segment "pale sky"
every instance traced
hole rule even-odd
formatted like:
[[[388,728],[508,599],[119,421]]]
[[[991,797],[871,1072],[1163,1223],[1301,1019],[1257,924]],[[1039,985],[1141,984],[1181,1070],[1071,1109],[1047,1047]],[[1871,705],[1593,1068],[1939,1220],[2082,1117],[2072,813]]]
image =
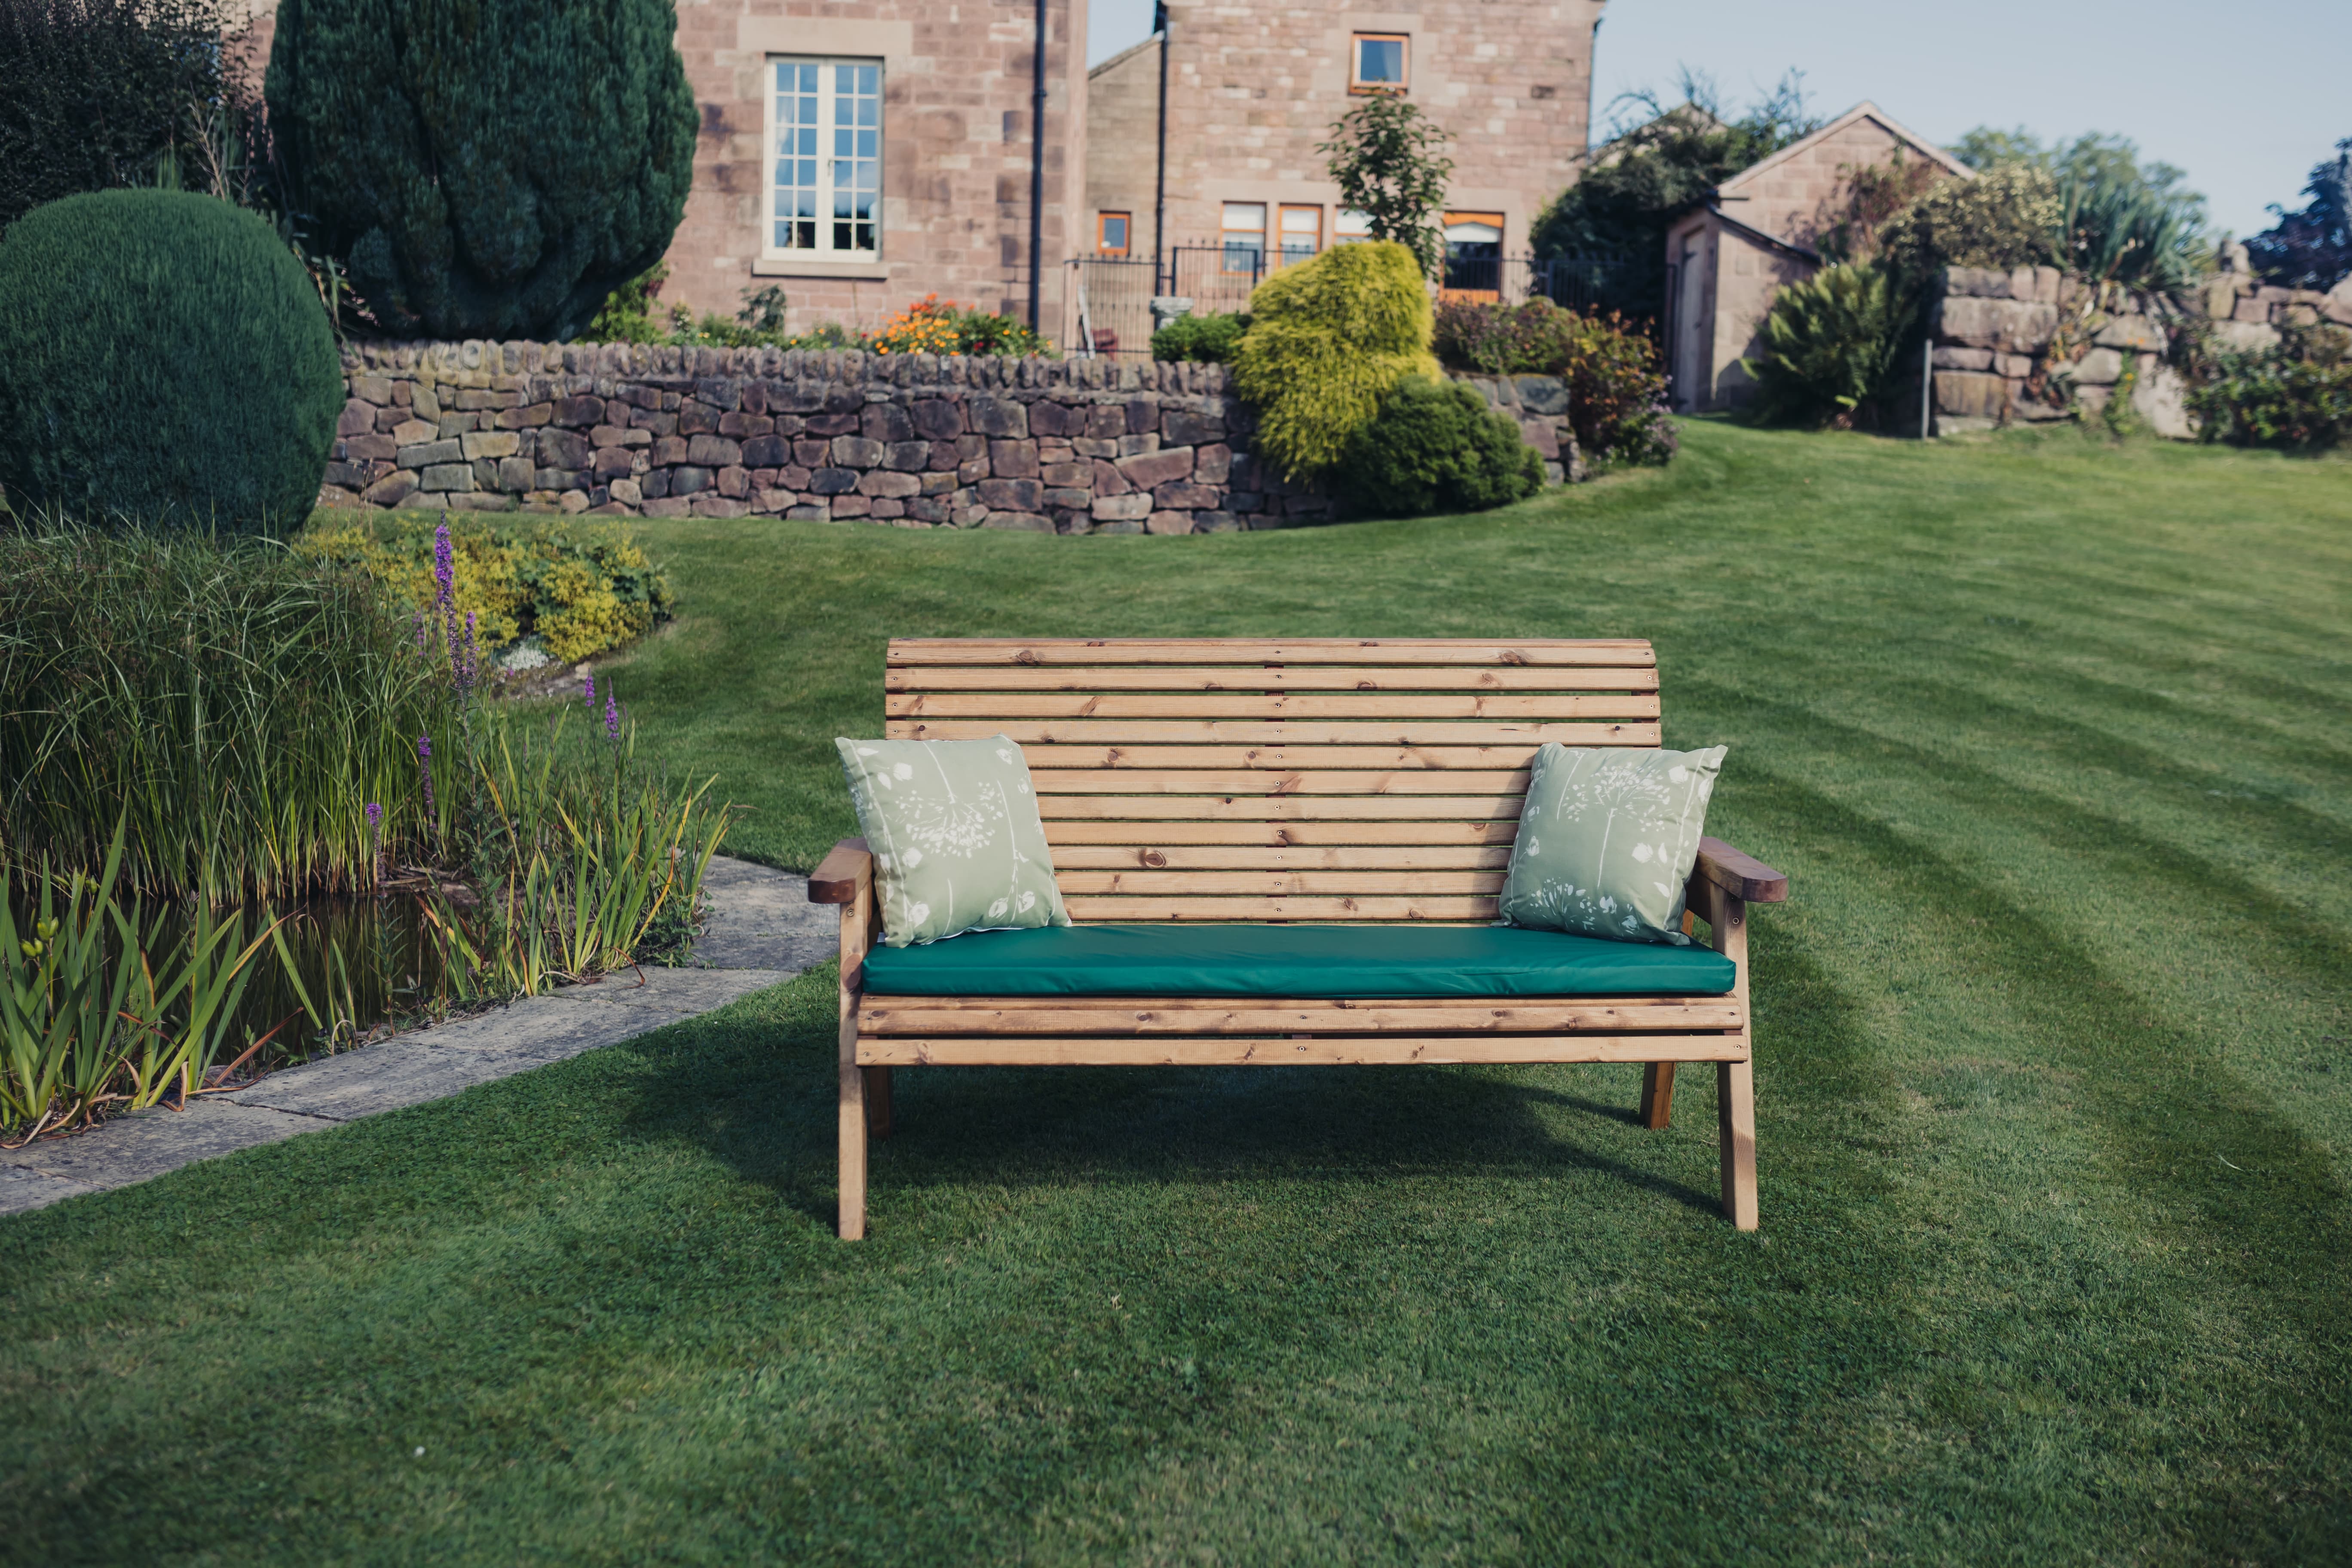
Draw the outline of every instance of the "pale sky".
[[[2352,128],[2352,0],[2237,0],[2226,6],[2179,0],[1975,0],[1964,6],[1874,0],[1610,0],[1598,39],[1594,120],[1605,126],[1611,98],[1644,86],[1668,92],[1683,65],[1714,77],[1727,103],[1739,108],[1792,67],[1803,71],[1815,112],[1832,116],[1866,99],[1924,137],[1947,143],[1976,125],[2025,126],[2049,142],[2092,131],[2120,132],[2139,143],[2143,157],[2176,163],[2209,199],[2212,221],[2242,236],[2269,226],[2268,203],[2297,207],[2305,176]],[[1089,57],[1095,63],[1149,36],[1152,0],[1089,0]]]

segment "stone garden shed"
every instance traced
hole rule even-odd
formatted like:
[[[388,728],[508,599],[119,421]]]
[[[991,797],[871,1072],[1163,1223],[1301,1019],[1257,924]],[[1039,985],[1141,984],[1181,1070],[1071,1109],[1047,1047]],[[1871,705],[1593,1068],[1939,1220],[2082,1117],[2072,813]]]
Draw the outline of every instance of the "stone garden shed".
[[[1969,167],[1865,101],[1800,141],[1726,181],[1667,232],[1667,335],[1675,404],[1681,410],[1696,412],[1735,406],[1748,400],[1755,384],[1739,363],[1755,351],[1758,331],[1780,287],[1814,273],[1823,263],[1817,243],[1843,213],[1850,184],[1846,171],[1903,158],[1922,160],[1957,177],[1973,178]]]

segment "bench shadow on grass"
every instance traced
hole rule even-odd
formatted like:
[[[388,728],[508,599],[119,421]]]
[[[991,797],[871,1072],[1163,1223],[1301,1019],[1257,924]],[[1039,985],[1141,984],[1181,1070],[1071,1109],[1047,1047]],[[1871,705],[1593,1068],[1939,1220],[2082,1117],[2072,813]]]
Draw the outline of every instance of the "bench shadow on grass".
[[[1631,1102],[1639,1089],[1636,1066],[1585,1066],[1572,1085],[1560,1082],[1560,1068],[935,1068],[898,1071],[894,1136],[870,1143],[869,1203],[887,1212],[896,1197],[950,1189],[1040,1189],[1268,1181],[1349,1183],[1405,1175],[1570,1175],[1584,1172],[1712,1214],[1720,1198],[1664,1172],[1678,1161],[1666,1135],[1642,1131]],[[836,1184],[833,1022],[785,994],[782,1007],[736,1008],[621,1047],[648,1058],[624,1124],[631,1136],[696,1143],[824,1231],[834,1227]],[[1687,1064],[1679,1127],[1712,1135],[1712,1100],[1696,1089],[1708,1064]],[[1559,1125],[1562,1111],[1586,1121]]]

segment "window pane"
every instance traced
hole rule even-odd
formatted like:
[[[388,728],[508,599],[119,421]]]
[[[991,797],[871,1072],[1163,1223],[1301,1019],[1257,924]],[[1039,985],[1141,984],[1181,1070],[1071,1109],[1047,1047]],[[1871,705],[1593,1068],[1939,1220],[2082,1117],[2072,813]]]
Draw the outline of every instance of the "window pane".
[[[1358,49],[1357,80],[1362,84],[1404,85],[1404,45],[1402,39],[1360,37],[1357,40]]]

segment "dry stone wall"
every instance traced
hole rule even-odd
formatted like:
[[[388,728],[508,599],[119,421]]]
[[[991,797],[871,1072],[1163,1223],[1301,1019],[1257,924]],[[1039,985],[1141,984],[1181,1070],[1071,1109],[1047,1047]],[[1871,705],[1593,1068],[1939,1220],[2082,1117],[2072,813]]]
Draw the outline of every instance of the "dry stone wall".
[[[2352,326],[2352,280],[2327,294],[2263,285],[2249,271],[2242,247],[2235,247],[2221,269],[2187,300],[2099,290],[2049,266],[2003,270],[1950,268],[1932,310],[1932,384],[1936,432],[1948,434],[2011,423],[2053,421],[2104,411],[2117,395],[2128,396],[2133,411],[2158,435],[2186,439],[2195,433],[2184,403],[2185,385],[2167,360],[2177,334],[2202,318],[2221,343],[2242,351],[2276,347],[2285,327],[2331,321]]]
[[[1328,519],[1331,503],[1317,490],[1263,471],[1250,449],[1255,421],[1217,365],[1149,363],[470,342],[350,345],[343,355],[348,396],[320,504],[720,518],[769,517],[1080,533],[1189,533],[1288,526]],[[1563,391],[1553,378],[1529,377],[1481,386],[1490,403],[1508,404],[1557,482],[1580,476]]]

